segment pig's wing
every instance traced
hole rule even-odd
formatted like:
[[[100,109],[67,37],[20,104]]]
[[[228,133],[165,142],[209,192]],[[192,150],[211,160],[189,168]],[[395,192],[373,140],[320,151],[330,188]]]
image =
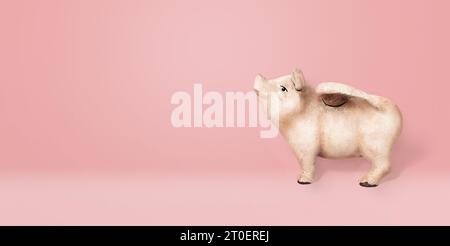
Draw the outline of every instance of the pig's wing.
[[[367,101],[371,105],[376,108],[381,110],[385,104],[386,99],[375,95],[371,95],[366,93],[365,92],[344,84],[333,82],[326,82],[318,85],[315,90],[325,104],[332,107],[338,107],[343,105],[352,97],[360,98]]]

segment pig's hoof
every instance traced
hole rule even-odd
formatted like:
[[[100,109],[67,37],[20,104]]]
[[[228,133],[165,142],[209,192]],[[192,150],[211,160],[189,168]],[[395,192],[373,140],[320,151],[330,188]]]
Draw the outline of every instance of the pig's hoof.
[[[302,181],[298,180],[297,183],[303,185],[311,184],[311,182],[306,181]]]
[[[378,185],[376,184],[371,184],[367,182],[360,182],[360,185],[364,187],[375,187]]]

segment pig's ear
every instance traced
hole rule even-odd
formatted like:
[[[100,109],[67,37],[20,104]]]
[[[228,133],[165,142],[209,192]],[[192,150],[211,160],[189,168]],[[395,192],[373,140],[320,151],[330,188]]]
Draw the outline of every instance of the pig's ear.
[[[294,84],[295,88],[297,91],[301,91],[304,86],[306,85],[306,80],[305,82],[304,76],[301,70],[297,69],[295,69],[292,74],[292,80]]]
[[[267,79],[265,77],[260,74],[258,74],[255,78],[255,82],[263,82]]]

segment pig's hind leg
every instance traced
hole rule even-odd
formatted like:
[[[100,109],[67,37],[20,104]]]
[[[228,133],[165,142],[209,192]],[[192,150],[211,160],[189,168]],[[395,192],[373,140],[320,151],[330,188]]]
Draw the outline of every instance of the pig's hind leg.
[[[377,186],[382,178],[389,172],[391,165],[391,151],[396,135],[393,128],[387,128],[386,130],[385,124],[379,124],[383,128],[376,129],[369,134],[365,134],[361,141],[360,146],[361,155],[371,162],[371,167],[369,171],[360,181],[360,185],[366,187],[373,187]],[[376,128],[372,124],[371,129]]]
[[[360,181],[360,185],[364,187],[376,187],[379,183],[382,178],[388,173],[390,169],[391,163],[389,156],[390,155],[384,155],[378,156],[376,155],[372,157],[365,157],[371,161],[371,167],[369,171]]]

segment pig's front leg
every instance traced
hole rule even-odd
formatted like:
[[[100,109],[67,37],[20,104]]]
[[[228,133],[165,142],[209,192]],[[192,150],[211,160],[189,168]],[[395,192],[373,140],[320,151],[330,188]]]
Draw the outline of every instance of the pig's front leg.
[[[301,172],[298,178],[297,182],[302,185],[307,184],[311,184],[313,180],[314,173],[315,167],[315,162],[316,156],[314,155],[301,155],[303,156],[298,156],[299,163],[301,168]]]
[[[313,120],[307,120],[309,121],[304,121],[294,124],[296,127],[289,129],[291,131],[284,132],[284,134],[287,138],[288,142],[292,149],[300,165],[301,171],[298,177],[297,182],[300,184],[308,184],[312,183],[314,174],[316,157],[319,152],[319,150],[317,122]]]

